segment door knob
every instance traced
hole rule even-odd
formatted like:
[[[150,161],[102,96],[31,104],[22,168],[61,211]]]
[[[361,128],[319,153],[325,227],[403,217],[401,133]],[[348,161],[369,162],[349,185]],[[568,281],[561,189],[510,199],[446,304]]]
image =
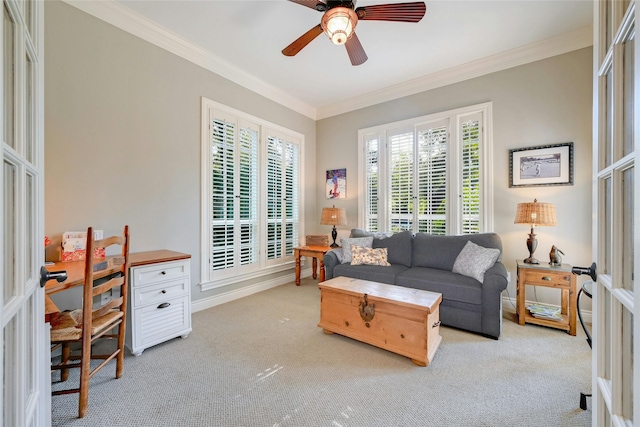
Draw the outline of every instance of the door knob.
[[[65,270],[57,271],[49,271],[42,265],[40,272],[40,287],[44,287],[47,281],[55,279],[58,283],[64,282],[67,278],[67,273]]]

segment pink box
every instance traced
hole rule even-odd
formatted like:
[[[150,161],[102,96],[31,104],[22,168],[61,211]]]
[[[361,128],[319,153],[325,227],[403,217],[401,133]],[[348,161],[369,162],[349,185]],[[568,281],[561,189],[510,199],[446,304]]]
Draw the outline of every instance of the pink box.
[[[81,261],[86,259],[86,232],[64,232],[62,239],[62,248],[61,261],[65,262],[74,261]],[[106,257],[105,248],[94,248],[93,259],[101,259]],[[103,230],[94,230],[94,239],[102,239],[103,234]]]

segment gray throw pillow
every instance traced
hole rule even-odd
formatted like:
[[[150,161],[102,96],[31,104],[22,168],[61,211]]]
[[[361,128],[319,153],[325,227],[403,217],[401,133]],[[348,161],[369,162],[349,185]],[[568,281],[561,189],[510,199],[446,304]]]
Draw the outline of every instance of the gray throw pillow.
[[[390,237],[394,234],[391,232],[377,232],[379,231],[373,232],[365,231],[365,230],[357,228],[351,229],[351,233],[349,237],[353,238],[362,237],[367,237],[372,236],[377,239],[381,239],[383,238]]]
[[[341,238],[342,258],[341,263],[351,263],[352,257],[351,249],[351,245],[356,245],[358,246],[371,248],[373,241],[373,235],[368,237],[350,238]]]
[[[342,248],[336,248],[331,250],[328,252],[334,253],[338,261],[338,264],[342,264],[343,254]]]
[[[484,279],[485,272],[494,265],[500,254],[500,250],[493,248],[487,248],[477,245],[469,240],[455,260],[452,271],[459,274],[473,278],[482,283]]]

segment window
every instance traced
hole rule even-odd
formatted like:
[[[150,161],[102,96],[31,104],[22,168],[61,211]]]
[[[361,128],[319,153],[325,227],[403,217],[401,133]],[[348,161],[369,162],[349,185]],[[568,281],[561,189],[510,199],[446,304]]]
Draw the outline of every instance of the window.
[[[202,233],[204,237],[202,248],[202,289],[206,290],[291,267],[289,263],[293,261],[293,248],[298,245],[300,209],[299,183],[302,136],[293,132],[203,98],[202,104],[203,130],[203,211]]]
[[[436,234],[469,234],[492,230],[492,197],[490,139],[491,103],[474,106],[365,129],[359,131],[360,151],[360,194],[364,195],[360,202],[360,225],[370,231],[399,231],[406,230]]]

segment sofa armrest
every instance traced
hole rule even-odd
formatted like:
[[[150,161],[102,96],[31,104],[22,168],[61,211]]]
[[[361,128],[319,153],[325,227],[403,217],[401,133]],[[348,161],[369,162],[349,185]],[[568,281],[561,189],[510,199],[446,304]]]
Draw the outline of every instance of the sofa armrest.
[[[324,254],[323,260],[325,272],[325,280],[332,279],[334,277],[333,272],[334,269],[341,261],[338,252],[343,250],[339,247],[338,249],[334,249]]]
[[[483,293],[485,289],[489,292],[496,292],[500,293],[506,289],[508,284],[508,277],[506,268],[502,262],[498,261],[494,265],[485,272],[483,286]]]
[[[482,330],[485,335],[498,339],[502,329],[502,293],[507,287],[508,283],[507,272],[504,265],[498,260],[490,269],[485,272],[484,281],[482,287]]]

